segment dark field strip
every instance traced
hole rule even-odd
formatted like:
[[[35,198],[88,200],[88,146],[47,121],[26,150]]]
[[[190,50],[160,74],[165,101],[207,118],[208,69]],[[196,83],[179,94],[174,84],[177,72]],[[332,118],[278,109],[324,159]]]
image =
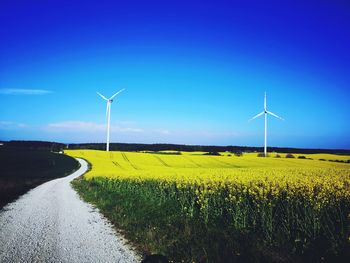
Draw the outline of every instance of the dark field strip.
[[[0,209],[4,207],[7,204],[13,201],[19,197],[20,196],[24,194],[29,190],[36,187],[37,186],[48,181],[47,179],[43,178],[31,178],[27,179],[19,178],[10,179],[6,178],[7,179],[0,178]]]
[[[34,150],[22,148],[8,149],[10,148],[0,148],[0,209],[8,203],[13,201],[29,190],[43,183],[53,179],[65,176],[78,169],[79,168],[79,164],[74,158],[61,154],[54,153],[47,150]]]

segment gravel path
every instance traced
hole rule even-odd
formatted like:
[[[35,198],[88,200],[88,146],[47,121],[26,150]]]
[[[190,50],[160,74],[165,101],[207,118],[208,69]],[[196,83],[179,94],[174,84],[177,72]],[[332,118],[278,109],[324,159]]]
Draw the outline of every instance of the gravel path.
[[[105,218],[90,205],[82,201],[70,185],[70,181],[87,171],[87,164],[84,160],[78,159],[82,167],[70,176],[50,181],[39,186],[30,191],[15,202],[8,205],[0,212],[0,262],[10,263],[15,262],[65,262],[69,263],[82,262],[101,262],[105,263],[112,262],[140,262],[139,256],[127,246],[123,238],[119,237]]]

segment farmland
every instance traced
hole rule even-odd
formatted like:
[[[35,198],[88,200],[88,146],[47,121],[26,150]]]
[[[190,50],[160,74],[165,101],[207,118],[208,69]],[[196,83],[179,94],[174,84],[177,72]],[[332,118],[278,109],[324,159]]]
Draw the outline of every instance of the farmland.
[[[33,149],[25,146],[19,147],[9,147],[3,146],[0,150],[0,208],[17,198],[29,190],[43,183],[53,179],[65,176],[79,168],[79,163],[74,159],[64,155],[51,152],[46,149]]]
[[[174,261],[217,262],[273,261],[278,262],[298,261],[302,262],[341,261],[349,255],[350,221],[350,166],[347,162],[350,157],[327,154],[308,154],[301,158],[285,158],[285,154],[279,154],[280,158],[275,158],[276,154],[271,154],[269,158],[259,158],[256,153],[245,154],[239,157],[229,153],[221,153],[221,156],[206,155],[202,152],[106,152],[91,150],[72,150],[65,153],[71,156],[83,158],[91,162],[92,168],[83,178],[74,182],[74,186],[86,200],[93,203],[143,252],[164,254]]]

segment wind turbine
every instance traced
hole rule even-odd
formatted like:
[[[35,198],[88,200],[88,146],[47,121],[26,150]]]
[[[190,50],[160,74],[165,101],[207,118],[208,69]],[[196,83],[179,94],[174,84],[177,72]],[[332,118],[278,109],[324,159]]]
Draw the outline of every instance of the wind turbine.
[[[265,116],[265,126],[264,143],[264,155],[266,158],[267,154],[267,116],[268,114],[273,116],[279,119],[284,120],[284,119],[273,113],[267,110],[266,97],[266,93],[265,91],[264,100],[264,111],[258,114],[249,120],[250,121],[254,120],[254,119],[263,115]]]
[[[107,101],[106,115],[107,123],[107,134],[106,147],[106,151],[109,151],[109,147],[110,133],[110,118],[111,112],[110,114],[111,109],[111,105],[113,101],[113,98],[117,96],[120,93],[126,89],[122,89],[116,93],[111,97],[108,99],[104,96],[98,92],[97,93],[101,98]]]

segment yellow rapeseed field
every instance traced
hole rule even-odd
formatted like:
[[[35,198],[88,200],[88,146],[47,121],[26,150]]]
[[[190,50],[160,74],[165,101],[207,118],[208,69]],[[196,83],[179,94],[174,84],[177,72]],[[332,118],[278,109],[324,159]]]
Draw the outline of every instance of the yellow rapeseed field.
[[[257,157],[257,153],[249,153],[241,157],[231,156],[227,153],[222,153],[222,156],[207,156],[200,152],[183,152],[179,155],[171,154],[142,153],[134,152],[110,152],[91,150],[68,150],[64,153],[74,157],[84,158],[92,164],[92,170],[84,176],[88,179],[99,177],[105,177],[113,179],[124,179],[140,181],[147,180],[156,180],[164,182],[176,183],[179,187],[193,184],[200,185],[202,189],[202,194],[214,192],[216,189],[224,187],[236,191],[237,186],[259,196],[262,198],[268,194],[277,194],[282,190],[288,189],[290,193],[294,192],[314,199],[315,205],[320,206],[323,202],[327,202],[327,197],[331,194],[333,198],[342,197],[350,198],[350,164],[321,161],[319,159],[333,160],[337,159],[348,160],[350,156],[341,156],[326,154],[315,154],[305,155],[308,159],[290,159],[284,158],[285,154],[280,154],[282,158],[274,158],[272,153],[270,158]]]
[[[350,156],[341,156],[326,154],[316,154],[304,155],[303,159],[297,158],[285,158],[286,154],[279,153],[279,159],[274,152],[267,158],[257,157],[257,153],[247,153],[242,156],[222,152],[220,156],[206,155],[202,152],[116,152],[110,152],[91,150],[68,150],[64,153],[74,157],[84,158],[91,163],[92,169],[85,175],[85,179],[104,193],[115,193],[130,197],[129,203],[134,202],[132,196],[137,196],[138,200],[152,200],[152,204],[158,207],[171,203],[185,220],[201,221],[209,229],[218,228],[226,233],[250,233],[269,246],[282,246],[286,244],[291,250],[302,254],[304,250],[313,249],[322,255],[329,250],[336,254],[344,249],[344,244],[349,242],[350,230],[350,164],[343,162],[350,160]],[[137,217],[139,211],[131,210],[132,217]],[[326,244],[327,251],[314,244]],[[103,202],[114,202],[106,199]]]

